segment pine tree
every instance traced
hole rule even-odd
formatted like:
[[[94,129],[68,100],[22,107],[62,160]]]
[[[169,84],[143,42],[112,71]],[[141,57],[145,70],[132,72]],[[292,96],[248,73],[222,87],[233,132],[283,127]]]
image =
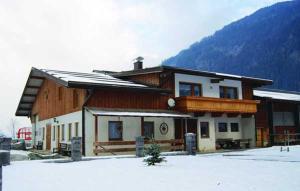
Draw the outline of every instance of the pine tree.
[[[148,156],[144,161],[146,162],[148,166],[155,165],[157,163],[162,163],[160,162],[165,161],[164,157],[161,157],[160,155],[161,151],[160,150],[160,146],[158,144],[154,143],[149,146],[151,147],[148,147],[145,151],[145,155]]]

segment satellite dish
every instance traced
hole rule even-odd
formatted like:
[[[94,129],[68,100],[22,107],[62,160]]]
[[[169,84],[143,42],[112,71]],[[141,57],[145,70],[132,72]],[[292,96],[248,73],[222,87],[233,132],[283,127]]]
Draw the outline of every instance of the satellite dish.
[[[175,107],[175,100],[173,98],[169,98],[168,101],[168,106],[171,108]]]

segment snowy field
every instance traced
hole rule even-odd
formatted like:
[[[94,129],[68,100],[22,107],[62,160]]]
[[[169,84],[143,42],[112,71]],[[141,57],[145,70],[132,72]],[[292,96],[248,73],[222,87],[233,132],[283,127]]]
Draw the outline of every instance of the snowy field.
[[[280,147],[275,147],[263,149],[256,149],[247,151],[213,154],[205,154],[193,156],[167,156],[167,162],[153,167],[149,167],[144,164],[141,158],[99,158],[95,160],[67,163],[57,163],[41,161],[32,161],[14,162],[9,166],[5,166],[3,172],[3,191],[91,191],[104,190],[127,191],[182,190],[197,191],[201,190],[228,191],[268,190],[272,191],[299,190],[300,186],[300,146],[290,147],[290,152],[280,152]]]

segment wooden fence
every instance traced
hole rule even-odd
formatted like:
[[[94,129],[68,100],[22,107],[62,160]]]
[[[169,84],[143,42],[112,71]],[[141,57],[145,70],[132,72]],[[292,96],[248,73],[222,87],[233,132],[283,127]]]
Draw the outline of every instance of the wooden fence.
[[[96,155],[100,153],[109,153],[114,154],[118,152],[128,152],[135,151],[136,143],[135,141],[110,141],[108,142],[95,142],[94,145],[94,152]],[[179,151],[184,150],[184,140],[182,139],[175,139],[171,140],[153,140],[155,141],[145,140],[144,143],[145,147],[149,146],[150,144],[155,143],[160,145],[161,150],[166,151]]]

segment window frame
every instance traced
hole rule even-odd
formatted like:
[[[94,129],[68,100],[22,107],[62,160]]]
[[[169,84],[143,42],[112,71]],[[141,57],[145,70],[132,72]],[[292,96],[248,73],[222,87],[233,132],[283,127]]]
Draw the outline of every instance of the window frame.
[[[229,99],[239,99],[239,94],[238,87],[228,86],[219,86],[219,96],[220,98]],[[227,97],[227,93],[228,89],[234,89],[235,97],[233,98]],[[223,93],[224,97],[221,96],[221,88],[223,88]]]
[[[155,133],[154,128],[155,130],[155,125],[154,121],[144,121],[143,126],[143,135],[146,140],[154,139]],[[145,124],[151,124],[152,125],[153,137],[146,137],[145,132],[146,132],[145,129]]]
[[[203,96],[203,92],[202,85],[201,83],[197,83],[185,82],[179,82],[179,95],[180,97],[189,96],[201,97]],[[191,90],[190,95],[180,95],[180,85],[189,85],[191,86]],[[197,86],[199,87],[200,95],[195,95],[195,87]]]
[[[201,138],[210,138],[210,137],[209,122],[205,121],[201,122],[200,123],[200,134]],[[202,124],[207,124],[207,135],[205,136],[203,136],[202,131]]]
[[[123,141],[123,121],[108,121],[108,140],[111,141]],[[120,138],[111,138],[110,135],[110,123],[120,123],[120,126],[118,127],[121,127],[121,134],[120,132],[121,136]]]
[[[228,124],[225,122],[218,122],[218,132],[223,133],[229,132],[228,131]],[[220,124],[225,124],[226,130],[224,131],[220,131]]]
[[[230,131],[233,132],[239,132],[240,130],[239,123],[235,122],[231,122],[230,125]],[[231,125],[236,124],[237,124],[237,130],[232,131],[234,130],[232,128],[234,127]]]

